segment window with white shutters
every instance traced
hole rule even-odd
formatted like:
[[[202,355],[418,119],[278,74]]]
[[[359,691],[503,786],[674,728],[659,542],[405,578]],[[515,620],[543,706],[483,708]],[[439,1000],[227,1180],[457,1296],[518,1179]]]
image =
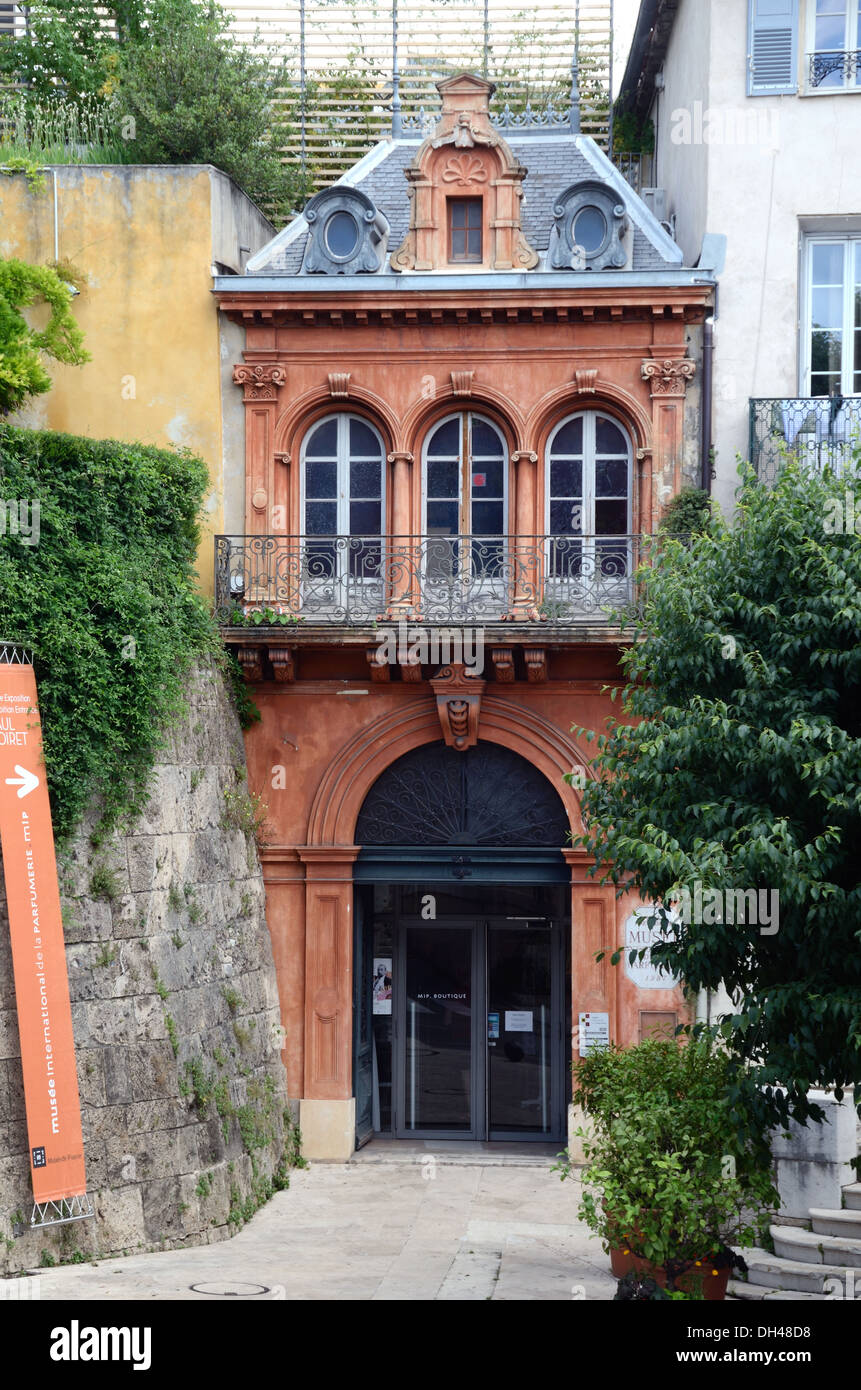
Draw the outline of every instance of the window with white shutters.
[[[748,96],[797,92],[799,9],[798,0],[749,0]]]

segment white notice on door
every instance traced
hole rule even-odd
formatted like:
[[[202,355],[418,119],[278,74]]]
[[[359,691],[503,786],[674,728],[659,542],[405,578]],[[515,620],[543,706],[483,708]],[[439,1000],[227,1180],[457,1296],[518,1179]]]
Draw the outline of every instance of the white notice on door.
[[[505,1032],[531,1033],[533,1029],[533,1011],[505,1011]]]
[[[578,1047],[581,1058],[591,1052],[609,1046],[609,1013],[591,1012],[579,1014],[579,1032]]]

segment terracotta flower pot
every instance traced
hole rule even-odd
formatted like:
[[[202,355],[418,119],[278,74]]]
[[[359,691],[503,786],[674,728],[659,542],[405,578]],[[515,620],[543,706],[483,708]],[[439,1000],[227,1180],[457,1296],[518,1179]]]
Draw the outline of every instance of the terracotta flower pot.
[[[729,1263],[720,1267],[707,1258],[700,1262],[690,1261],[675,1277],[675,1288],[692,1294],[701,1289],[704,1301],[724,1301],[731,1271]],[[631,1271],[651,1278],[662,1288],[666,1288],[668,1277],[666,1267],[656,1265],[647,1259],[635,1254],[627,1247],[610,1247],[611,1271],[616,1278],[621,1278]]]

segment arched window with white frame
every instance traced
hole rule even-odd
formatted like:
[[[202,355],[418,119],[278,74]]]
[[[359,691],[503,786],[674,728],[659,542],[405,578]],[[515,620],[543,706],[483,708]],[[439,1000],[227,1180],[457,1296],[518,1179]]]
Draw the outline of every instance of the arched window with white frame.
[[[579,412],[561,421],[551,433],[546,450],[545,489],[545,528],[547,536],[547,582],[550,595],[589,608],[626,599],[633,562],[631,533],[632,524],[633,448],[629,434],[614,417],[597,410]]]
[[[448,602],[452,617],[461,606],[466,614],[473,598],[492,599],[497,587],[501,604],[503,600],[504,540],[508,530],[508,451],[502,431],[490,420],[469,410],[446,416],[430,429],[423,446],[423,525],[425,538],[424,581],[426,595],[441,612]]]
[[[358,605],[364,611],[382,598],[382,553],[385,518],[385,447],[379,432],[363,416],[341,411],[316,422],[306,435],[301,448],[301,508],[303,536],[302,567],[303,609],[315,608],[348,616]]]

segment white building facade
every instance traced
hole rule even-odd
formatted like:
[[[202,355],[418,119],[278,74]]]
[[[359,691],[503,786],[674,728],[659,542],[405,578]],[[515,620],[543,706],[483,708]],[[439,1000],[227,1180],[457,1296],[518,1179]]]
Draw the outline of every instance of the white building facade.
[[[707,227],[726,236],[726,256],[715,319],[712,402],[713,492],[726,511],[732,509],[739,454],[754,461],[762,478],[770,478],[785,444],[813,467],[844,462],[861,430],[861,0],[643,0],[621,91],[622,107],[655,126],[654,184],[665,191],[665,211],[688,264],[697,264]]]

